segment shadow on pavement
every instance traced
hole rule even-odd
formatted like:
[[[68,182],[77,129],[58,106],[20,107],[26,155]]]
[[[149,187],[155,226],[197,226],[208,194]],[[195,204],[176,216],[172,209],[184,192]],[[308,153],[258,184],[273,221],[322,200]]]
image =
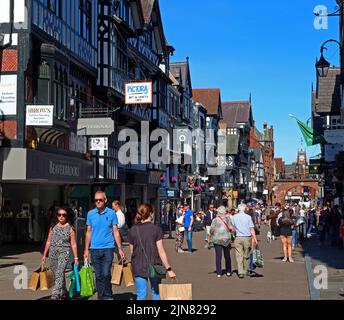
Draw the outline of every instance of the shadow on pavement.
[[[0,264],[0,269],[5,268],[16,266],[21,265],[23,265],[23,263],[12,263],[8,264]]]
[[[14,256],[22,254],[36,252],[40,252],[42,247],[42,244],[4,244],[0,249],[0,258],[4,258],[8,259],[9,256]]]
[[[319,235],[315,234],[312,237],[302,242],[303,255],[308,254],[312,259],[317,260],[327,265],[331,268],[340,269],[344,269],[344,249],[340,246],[330,246],[330,239],[327,238],[324,245],[322,246],[319,245]]]

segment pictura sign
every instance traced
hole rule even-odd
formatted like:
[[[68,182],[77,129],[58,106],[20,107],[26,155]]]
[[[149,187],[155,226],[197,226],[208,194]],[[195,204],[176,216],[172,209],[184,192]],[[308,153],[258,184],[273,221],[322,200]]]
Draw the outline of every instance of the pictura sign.
[[[125,83],[125,104],[152,104],[153,102],[153,93],[152,82],[132,82],[130,83]]]

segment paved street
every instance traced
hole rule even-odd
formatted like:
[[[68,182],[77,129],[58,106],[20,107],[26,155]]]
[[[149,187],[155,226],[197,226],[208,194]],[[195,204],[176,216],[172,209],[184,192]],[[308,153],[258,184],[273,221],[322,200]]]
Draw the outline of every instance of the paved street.
[[[235,273],[231,278],[224,277],[217,279],[215,272],[215,256],[213,250],[204,249],[203,233],[194,233],[194,244],[195,252],[191,254],[177,254],[174,250],[174,240],[165,239],[165,244],[171,264],[177,274],[179,283],[193,283],[193,298],[201,300],[211,299],[226,300],[239,299],[268,300],[272,299],[283,300],[307,300],[311,299],[306,269],[303,248],[298,248],[294,255],[295,263],[281,263],[282,255],[280,241],[277,240],[270,244],[266,242],[264,237],[267,227],[263,226],[260,241],[260,246],[264,254],[265,262],[265,268],[256,270],[262,277],[239,279]],[[22,254],[16,254],[13,245],[11,250],[3,248],[0,260],[0,299],[38,299],[50,296],[48,292],[33,292],[29,290],[13,290],[13,266],[23,264],[27,266],[30,272],[39,265],[40,253],[30,251],[38,249],[33,247],[26,247],[16,248]],[[126,299],[135,298],[135,287],[126,288],[123,281],[121,287],[113,287],[116,299]],[[303,247],[313,253],[320,248],[310,241]],[[232,260],[233,270],[236,271],[235,254],[232,249]],[[340,292],[333,292],[332,299],[341,299]],[[344,271],[333,269],[333,273]],[[4,255],[4,249],[8,252]],[[336,252],[342,254],[344,252]]]

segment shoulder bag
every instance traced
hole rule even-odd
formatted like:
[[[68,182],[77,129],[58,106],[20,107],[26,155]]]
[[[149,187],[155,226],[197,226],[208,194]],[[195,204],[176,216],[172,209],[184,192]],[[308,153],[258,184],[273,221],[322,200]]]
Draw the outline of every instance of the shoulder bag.
[[[230,235],[230,240],[232,240],[232,232],[229,227],[227,223],[219,216],[217,216],[224,224],[226,227]]]
[[[167,270],[166,269],[164,266],[158,264],[154,265],[150,262],[145,249],[142,243],[142,242],[139,231],[139,227],[137,226],[136,228],[139,241],[140,242],[140,246],[144,255],[147,260],[148,264],[148,268],[149,276],[151,279],[157,278],[158,279],[165,279],[166,277]]]

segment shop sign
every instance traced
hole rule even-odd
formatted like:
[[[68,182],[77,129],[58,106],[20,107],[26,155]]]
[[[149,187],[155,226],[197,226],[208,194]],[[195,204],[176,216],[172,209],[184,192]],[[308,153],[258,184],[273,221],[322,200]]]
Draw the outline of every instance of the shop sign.
[[[131,82],[129,83],[125,83],[125,104],[152,104],[153,102],[153,93],[152,82]]]
[[[106,137],[92,137],[94,138],[90,138],[89,143],[89,150],[92,151],[107,151],[108,149],[108,138]]]
[[[53,114],[54,106],[52,105],[27,105],[26,110],[26,125],[29,126],[45,126],[49,127],[53,126]]]
[[[72,165],[68,164],[70,163],[57,162],[50,160],[49,161],[49,174],[52,175],[60,176],[75,177],[79,177],[80,175],[80,166]]]
[[[173,190],[167,190],[167,197],[171,198],[175,197],[175,191]]]
[[[1,115],[16,115],[17,111],[17,76],[15,75],[1,75],[0,73],[0,111]]]
[[[94,136],[98,136],[98,135],[102,136],[111,135],[114,131],[114,122],[115,121],[110,118],[80,118],[79,120],[78,118],[77,130],[77,134],[79,135]]]

